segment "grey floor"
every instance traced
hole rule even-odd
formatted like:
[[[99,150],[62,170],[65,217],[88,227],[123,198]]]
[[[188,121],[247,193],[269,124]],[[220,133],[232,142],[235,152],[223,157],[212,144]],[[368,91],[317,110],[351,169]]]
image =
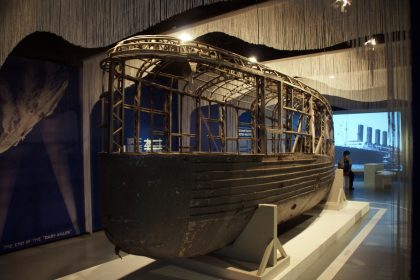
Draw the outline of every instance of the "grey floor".
[[[351,192],[347,191],[346,195],[349,200],[366,201],[370,202],[370,211],[361,221],[352,228],[335,244],[324,254],[322,258],[305,272],[300,279],[314,279],[345,249],[348,244],[371,220],[379,209],[386,209],[385,213],[376,225],[333,279],[410,279],[409,274],[409,257],[410,253],[408,249],[409,245],[406,239],[403,238],[404,234],[407,229],[407,219],[402,217],[403,207],[398,204],[401,197],[401,191],[395,186],[381,190],[377,190],[367,189],[363,187],[363,177],[355,180],[355,190]]]
[[[355,236],[368,224],[380,208],[386,209],[385,213],[373,229],[334,277],[333,279],[409,279],[408,272],[409,254],[407,240],[403,239],[404,232],[407,228],[407,219],[401,218],[402,208],[398,203],[401,199],[401,193],[397,186],[377,191],[368,190],[363,187],[363,182],[360,178],[355,181],[355,190],[347,193],[348,200],[370,201],[371,210],[363,219],[354,226],[337,242],[328,249],[317,262],[307,269],[300,279],[316,279],[336,258],[346,247]],[[0,256],[0,279],[55,279],[118,258],[114,253],[114,249],[101,231],[90,235],[85,235],[31,248],[18,251]]]

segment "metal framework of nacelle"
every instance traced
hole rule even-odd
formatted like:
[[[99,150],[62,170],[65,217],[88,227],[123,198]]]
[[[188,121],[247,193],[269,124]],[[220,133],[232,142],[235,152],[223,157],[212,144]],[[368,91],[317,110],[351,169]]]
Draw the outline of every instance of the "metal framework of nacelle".
[[[171,36],[136,36],[122,41],[108,51],[107,58],[102,61],[101,66],[104,72],[104,84],[108,84],[108,89],[101,94],[102,110],[101,122],[103,150],[110,153],[132,152],[137,153],[192,153],[199,152],[249,154],[276,154],[290,152],[301,152],[333,155],[333,128],[331,107],[320,93],[297,80],[239,55],[205,44],[193,41],[185,42]]]

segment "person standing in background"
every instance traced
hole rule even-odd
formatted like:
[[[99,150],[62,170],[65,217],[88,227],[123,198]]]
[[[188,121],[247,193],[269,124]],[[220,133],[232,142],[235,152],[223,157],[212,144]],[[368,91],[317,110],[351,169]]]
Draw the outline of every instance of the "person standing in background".
[[[343,175],[349,177],[349,190],[354,190],[353,184],[354,180],[354,174],[352,170],[352,161],[350,157],[350,152],[347,150],[343,152],[343,156],[338,163],[338,168],[343,169]]]

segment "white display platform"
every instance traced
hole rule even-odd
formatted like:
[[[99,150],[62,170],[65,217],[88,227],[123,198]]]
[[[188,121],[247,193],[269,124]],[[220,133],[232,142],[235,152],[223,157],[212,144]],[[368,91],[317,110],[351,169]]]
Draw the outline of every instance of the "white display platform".
[[[369,188],[375,188],[376,184],[375,180],[377,171],[383,171],[384,169],[384,164],[380,163],[368,163],[364,164],[364,187]]]
[[[295,279],[311,265],[319,259],[324,251],[344,234],[369,211],[369,203],[365,202],[347,201],[347,205],[339,211],[335,210],[323,210],[315,220],[306,229],[282,246],[290,258],[290,264],[277,274],[271,279]],[[125,279],[138,279],[165,280],[173,278],[182,279],[201,279],[205,280],[222,279],[219,277],[201,273],[162,261],[156,261],[146,257],[127,255],[122,259],[118,259],[60,278],[65,280],[80,279],[99,279],[103,280],[124,278]],[[182,266],[192,266],[195,270],[200,268],[200,266],[206,266],[217,263],[226,265],[227,263],[231,269],[236,265],[241,266],[240,262],[235,262],[219,259],[214,256],[205,256],[206,261],[198,265],[197,259],[185,259]],[[255,269],[259,269],[257,264]]]
[[[340,238],[369,211],[369,202],[347,201],[347,205],[339,211],[333,210],[323,210],[318,218],[306,229],[300,234],[283,245],[284,249],[290,257],[290,266],[280,273],[275,279],[296,279],[301,274],[310,266],[320,258],[330,245]]]
[[[390,188],[392,185],[392,181],[396,174],[397,173],[392,171],[388,171],[384,170],[386,171],[378,171],[376,172],[375,181],[375,187],[378,188]]]

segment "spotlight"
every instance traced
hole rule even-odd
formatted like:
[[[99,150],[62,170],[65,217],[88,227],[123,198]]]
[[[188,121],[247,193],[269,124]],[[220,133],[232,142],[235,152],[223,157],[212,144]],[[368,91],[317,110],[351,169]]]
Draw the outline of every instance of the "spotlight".
[[[340,8],[340,10],[343,14],[344,13],[346,12],[346,8],[347,6],[351,6],[351,4],[350,0],[335,0],[334,4],[333,4],[336,8]]]
[[[375,50],[374,47],[377,43],[375,38],[372,38],[368,40],[363,44],[368,47],[373,51]]]
[[[178,40],[179,39],[183,42],[187,42],[192,40],[192,36],[190,34],[183,32],[185,33],[183,33],[178,36]]]
[[[252,56],[248,58],[250,62],[256,63],[257,62],[257,58],[254,56]]]
[[[370,39],[363,44],[366,46],[370,45],[371,46],[375,46],[377,43],[375,38],[372,38]]]

